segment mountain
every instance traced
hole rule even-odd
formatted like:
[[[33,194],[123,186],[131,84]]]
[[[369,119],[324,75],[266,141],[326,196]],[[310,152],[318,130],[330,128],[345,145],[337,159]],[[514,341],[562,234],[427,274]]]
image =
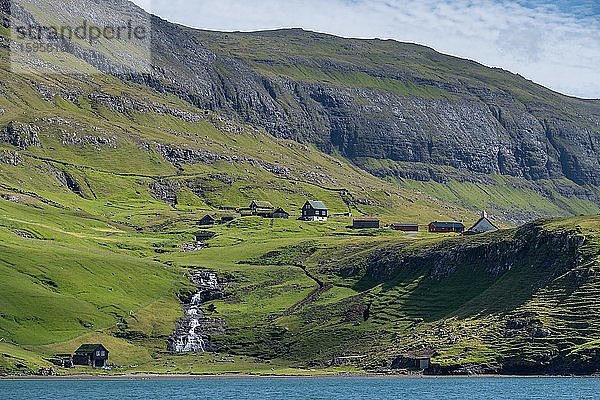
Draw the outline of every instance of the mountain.
[[[7,0],[0,0],[0,267],[0,373],[30,373],[84,343],[104,343],[117,372],[200,372],[305,373],[312,367],[327,372],[389,369],[402,353],[430,352],[435,372],[590,373],[598,370],[596,283],[598,260],[598,175],[598,102],[563,97],[515,75],[439,54],[425,47],[388,41],[345,39],[298,30],[246,33],[223,33],[194,30],[151,17],[127,1],[37,1],[34,9],[11,8]],[[95,45],[75,39],[63,44],[69,52],[28,58],[23,65],[14,63],[8,22],[47,21],[50,15],[70,18],[82,11],[92,20],[110,20],[116,8],[139,20],[152,21],[152,60],[139,43],[120,47],[109,41]],[[174,335],[187,330],[190,317],[184,317],[207,276],[217,279],[208,294],[201,293],[199,336],[214,353],[172,354]],[[429,234],[422,229],[432,220],[476,221],[481,209],[487,209],[503,230],[477,237]],[[220,220],[255,200],[267,201],[292,213],[289,221],[243,216],[230,222],[201,228],[196,224],[207,213]],[[413,237],[388,229],[352,230],[350,216],[378,216],[384,225],[397,222],[419,222],[422,232]],[[296,220],[306,199],[322,200],[330,209],[330,221],[313,224]],[[333,357],[358,355],[356,365],[331,366]],[[572,216],[567,219],[545,219],[516,228],[511,226],[541,216]],[[199,229],[211,232],[199,245],[194,238]],[[54,368],[63,374],[88,370]],[[74,65],[81,73],[59,73]]]
[[[87,4],[101,22],[119,9],[152,27],[151,43],[119,58],[108,45],[95,47],[74,41],[70,51],[79,59],[99,70],[148,87],[159,93],[170,93],[203,110],[210,110],[265,130],[276,137],[312,144],[329,154],[339,154],[371,174],[435,197],[442,196],[462,207],[490,210],[499,218],[511,223],[522,223],[538,216],[567,215],[599,212],[599,101],[583,100],[563,96],[503,70],[488,68],[474,62],[440,54],[426,47],[392,41],[347,39],[295,29],[252,33],[223,33],[190,29],[151,16],[124,0]],[[47,12],[66,16],[74,7],[71,1],[58,3],[44,2]],[[149,74],[127,73],[131,57],[138,57],[141,71],[148,69]]]
[[[376,176],[429,183],[428,187],[453,181],[478,183],[483,188],[494,187],[499,179],[507,179],[510,186],[533,190],[555,203],[554,195],[573,196],[598,204],[600,102],[566,97],[503,70],[488,68],[474,62],[443,55],[423,46],[380,40],[353,40],[298,30],[245,33],[225,33],[190,30],[154,19],[157,33],[153,53],[161,71],[156,89],[173,93],[201,107],[222,111],[265,129],[275,136],[313,143],[328,153],[338,153]],[[177,43],[185,43],[183,56],[174,60],[167,55]],[[496,205],[498,211],[510,217],[510,210]],[[184,77],[170,85],[170,76]]]

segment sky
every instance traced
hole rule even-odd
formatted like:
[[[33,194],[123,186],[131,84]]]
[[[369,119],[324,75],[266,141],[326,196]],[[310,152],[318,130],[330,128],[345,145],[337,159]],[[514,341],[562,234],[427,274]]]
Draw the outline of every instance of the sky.
[[[600,99],[600,0],[331,0],[132,0],[147,10],[170,21],[197,28],[224,31],[248,31],[283,28],[299,28],[346,37],[392,39],[426,45],[444,53],[474,60],[488,66],[504,68],[564,94],[580,97]]]

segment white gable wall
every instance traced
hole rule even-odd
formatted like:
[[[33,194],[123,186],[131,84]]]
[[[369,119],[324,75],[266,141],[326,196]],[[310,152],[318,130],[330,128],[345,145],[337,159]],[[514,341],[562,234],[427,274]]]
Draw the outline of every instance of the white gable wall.
[[[486,218],[482,218],[478,223],[471,228],[471,232],[472,231],[479,233],[494,231],[498,229]]]

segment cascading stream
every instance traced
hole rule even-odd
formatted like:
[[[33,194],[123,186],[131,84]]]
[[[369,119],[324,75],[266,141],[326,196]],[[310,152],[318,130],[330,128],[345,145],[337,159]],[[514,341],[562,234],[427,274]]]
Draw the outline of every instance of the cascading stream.
[[[208,301],[222,296],[221,286],[215,273],[203,271],[191,274],[190,280],[196,284],[198,290],[191,298],[188,303],[183,304],[185,314],[178,323],[175,331],[167,343],[167,349],[172,352],[177,353],[200,352],[212,351],[215,347],[208,339],[208,334],[221,333],[225,332],[221,321],[217,319],[206,318],[199,306]]]

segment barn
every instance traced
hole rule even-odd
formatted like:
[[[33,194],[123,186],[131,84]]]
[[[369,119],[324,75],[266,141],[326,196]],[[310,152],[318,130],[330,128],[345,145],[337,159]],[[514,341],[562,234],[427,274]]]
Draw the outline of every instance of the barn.
[[[429,224],[429,232],[438,233],[463,233],[465,230],[465,225],[460,222],[440,222],[436,221]]]
[[[362,218],[358,219],[354,219],[353,222],[353,229],[368,229],[379,228],[380,226],[380,222],[378,219],[374,218]]]
[[[398,223],[390,225],[391,229],[399,231],[408,232],[418,232],[419,230],[419,225],[416,223]]]

